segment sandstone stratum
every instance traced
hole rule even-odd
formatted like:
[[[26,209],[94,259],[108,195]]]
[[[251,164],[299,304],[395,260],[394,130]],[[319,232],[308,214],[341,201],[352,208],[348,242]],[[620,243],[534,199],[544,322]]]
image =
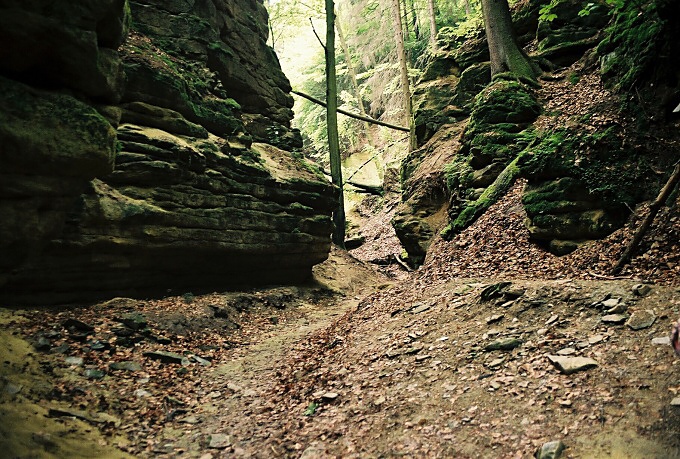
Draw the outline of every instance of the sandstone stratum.
[[[301,281],[310,275],[312,266],[328,258],[334,189],[321,173],[293,151],[303,144],[299,132],[290,127],[293,103],[288,82],[273,51],[267,45],[267,14],[261,0],[132,1],[112,0],[55,2],[12,0],[0,2],[0,41],[11,46],[0,46],[0,297],[2,304],[71,302],[125,295],[218,289],[240,284]]]

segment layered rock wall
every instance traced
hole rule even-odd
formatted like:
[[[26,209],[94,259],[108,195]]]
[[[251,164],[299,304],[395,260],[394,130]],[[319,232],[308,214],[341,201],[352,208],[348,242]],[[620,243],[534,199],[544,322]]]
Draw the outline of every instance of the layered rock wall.
[[[0,224],[0,299],[3,303],[42,302],[53,303],[122,295],[218,289],[237,284],[299,281],[311,275],[311,266],[325,259],[329,250],[333,188],[322,175],[289,150],[300,144],[300,134],[290,129],[291,107],[290,87],[266,41],[266,11],[260,1],[205,0],[128,2],[115,0],[77,1],[56,9],[52,2],[36,0],[29,2],[0,1],[0,38],[17,46],[0,49],[0,197],[0,209],[4,216]]]

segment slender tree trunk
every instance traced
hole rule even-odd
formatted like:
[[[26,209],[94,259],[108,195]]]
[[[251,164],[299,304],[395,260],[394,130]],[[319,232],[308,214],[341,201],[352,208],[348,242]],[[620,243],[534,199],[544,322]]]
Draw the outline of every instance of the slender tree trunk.
[[[334,230],[332,236],[332,242],[344,249],[345,229],[345,217],[343,185],[337,121],[337,90],[335,52],[335,12],[333,0],[325,0],[327,30],[325,47],[327,91],[326,95],[327,107],[327,133],[329,145],[330,163],[332,181],[338,188],[339,193],[337,206],[333,214]]]
[[[358,83],[357,81],[356,72],[353,65],[349,48],[339,20],[336,20],[336,26],[339,40],[344,54],[348,72],[355,94],[360,112],[364,116],[366,116],[366,112]]]
[[[469,0],[465,0],[465,7],[466,15],[468,18],[471,14],[471,6]]]
[[[414,36],[417,40],[420,39],[420,30],[417,11],[413,0],[409,0],[409,4],[411,16],[411,22],[413,26]],[[408,13],[406,17],[408,21]]]
[[[267,5],[267,12],[268,16],[267,21],[268,26],[269,34],[271,38],[271,47],[276,51],[275,49],[276,41],[275,39],[273,27],[271,19],[269,16],[269,12],[271,7],[271,2],[272,1],[268,0],[266,1]]]
[[[415,150],[415,132],[412,111],[412,105],[408,72],[407,58],[404,43],[403,29],[401,17],[400,4],[399,0],[392,0],[392,6],[395,25],[395,38],[399,62],[400,66],[404,116],[404,120],[410,129],[409,142],[409,152]]]
[[[400,4],[400,21],[402,21],[402,28],[401,28],[403,35],[403,40],[407,40],[410,36],[409,22],[407,16],[407,4],[406,0],[402,0],[402,4]],[[405,12],[403,16],[401,16],[401,11]]]
[[[427,0],[429,14],[430,32],[430,41],[432,49],[435,50],[437,49],[437,32],[438,34],[436,19],[436,10],[434,0]]]
[[[507,0],[481,0],[481,3],[490,55],[492,77],[500,73],[511,72],[534,81],[540,73],[539,69],[523,51],[518,47]]]

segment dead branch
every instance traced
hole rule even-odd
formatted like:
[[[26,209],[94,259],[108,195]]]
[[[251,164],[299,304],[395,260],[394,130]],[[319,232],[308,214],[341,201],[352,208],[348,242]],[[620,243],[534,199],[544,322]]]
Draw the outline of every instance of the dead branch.
[[[338,107],[337,112],[350,117],[373,124],[374,124],[405,132],[410,132],[409,128],[398,126],[387,123],[368,117],[349,112],[339,108]],[[307,94],[295,90],[291,90],[291,94],[292,93],[307,99],[316,104],[326,107],[327,105],[325,102]]]
[[[657,214],[669,196],[680,181],[680,162],[678,162],[665,185],[662,188],[654,202],[650,205],[649,212],[637,230],[632,240],[626,248],[612,271],[614,275],[620,273],[623,267],[628,264],[638,247],[644,236],[653,222]]]
[[[397,263],[401,266],[408,272],[412,272],[414,270],[409,266],[403,261],[401,259],[398,254],[394,254],[394,258]]]

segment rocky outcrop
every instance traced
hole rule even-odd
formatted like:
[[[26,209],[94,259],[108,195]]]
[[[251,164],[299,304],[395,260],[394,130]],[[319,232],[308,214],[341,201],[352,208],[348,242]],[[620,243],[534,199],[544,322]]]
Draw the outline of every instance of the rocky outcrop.
[[[610,108],[588,100],[574,105],[590,106],[587,113],[564,107],[569,116],[560,116],[561,106],[540,117],[542,103],[552,97],[544,92],[540,101],[533,85],[501,74],[490,83],[485,42],[479,36],[463,40],[445,29],[440,36],[440,48],[416,87],[415,117],[418,139],[422,144],[431,139],[462,136],[457,144],[432,142],[410,155],[402,165],[403,202],[393,222],[397,235],[413,260],[420,261],[438,229],[430,224],[446,205],[450,222],[441,234],[451,238],[471,224],[510,187],[518,176],[527,179],[523,202],[527,217],[526,224],[532,239],[556,254],[567,254],[586,241],[604,237],[623,225],[637,203],[650,198],[659,185],[659,171],[673,163],[662,140],[652,148],[647,132],[649,124],[673,117],[671,112],[680,100],[678,64],[670,58],[678,52],[678,29],[669,18],[679,11],[677,2],[657,0],[641,8],[628,4],[609,10],[603,2],[556,1],[539,13],[540,1],[525,2],[512,16],[521,45],[536,40],[528,48],[544,69],[556,72],[574,87],[584,75],[596,67],[598,57],[603,81],[624,96],[621,105],[636,122],[622,129],[618,122],[604,123],[595,119]],[[436,201],[419,197],[435,195],[415,190],[439,189],[443,181],[447,188]],[[558,117],[565,126],[556,126],[549,118]],[[422,181],[422,177],[434,177],[428,186]],[[436,165],[441,157],[449,158],[448,163]],[[542,84],[554,81],[548,74]]]
[[[0,299],[3,303],[42,302],[55,303],[121,295],[211,290],[237,284],[299,281],[311,275],[311,266],[325,259],[329,250],[334,189],[322,175],[290,150],[301,143],[299,133],[290,127],[292,101],[288,83],[266,41],[266,12],[261,1],[202,0],[182,2],[98,0],[69,2],[68,8],[56,9],[51,2],[4,2],[0,10],[0,37],[18,46],[0,49],[0,87],[0,208],[5,216],[0,224],[2,263],[0,267]]]
[[[548,17],[544,17],[539,21],[536,34],[538,56],[545,58],[554,64],[560,66],[567,66],[572,64],[582,57],[584,53],[599,43],[602,31],[609,21],[607,8],[603,3],[594,2],[584,5],[580,0],[563,0],[554,4]]]
[[[460,133],[463,124],[458,123],[439,130],[423,147],[410,153],[402,165],[402,199],[391,222],[400,241],[408,255],[408,261],[414,265],[422,264],[428,249],[437,232],[447,221],[447,213],[445,208],[450,196],[447,185],[447,165],[451,163],[460,147]]]

